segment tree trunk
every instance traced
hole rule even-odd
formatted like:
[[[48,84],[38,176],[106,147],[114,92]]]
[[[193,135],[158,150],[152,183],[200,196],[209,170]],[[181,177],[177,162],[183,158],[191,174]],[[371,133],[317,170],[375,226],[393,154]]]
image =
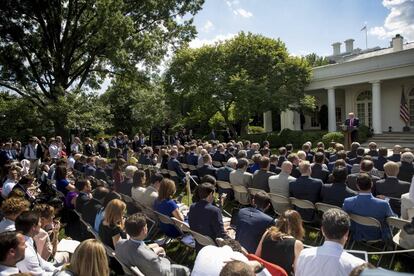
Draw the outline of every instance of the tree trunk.
[[[244,135],[248,134],[248,122],[246,121],[242,121],[241,124],[241,131],[240,135]]]

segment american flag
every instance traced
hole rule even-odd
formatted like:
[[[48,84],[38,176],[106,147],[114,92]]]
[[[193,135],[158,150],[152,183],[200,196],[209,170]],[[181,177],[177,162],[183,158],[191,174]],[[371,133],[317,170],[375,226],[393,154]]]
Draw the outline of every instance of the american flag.
[[[404,90],[404,86],[402,89],[402,90],[400,106],[400,118],[407,124],[409,122],[410,118],[408,106],[407,102],[405,98]]]

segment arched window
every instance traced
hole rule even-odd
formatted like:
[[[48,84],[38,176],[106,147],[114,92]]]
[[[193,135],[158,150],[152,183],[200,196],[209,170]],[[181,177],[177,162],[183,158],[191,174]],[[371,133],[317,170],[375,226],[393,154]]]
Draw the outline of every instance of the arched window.
[[[372,92],[368,90],[361,92],[357,95],[356,102],[356,114],[360,121],[360,124],[372,127]]]

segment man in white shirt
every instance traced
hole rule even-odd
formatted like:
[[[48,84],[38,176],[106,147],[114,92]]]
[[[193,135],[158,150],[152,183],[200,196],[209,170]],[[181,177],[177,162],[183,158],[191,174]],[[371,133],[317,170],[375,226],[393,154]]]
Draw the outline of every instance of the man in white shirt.
[[[38,157],[37,156],[37,148],[38,146],[37,141],[38,141],[37,137],[31,137],[29,140],[27,145],[24,150],[24,158],[30,161],[30,169],[33,173],[37,174],[38,166],[40,165],[39,162],[40,161]]]
[[[2,189],[1,194],[4,199],[6,199],[13,188],[17,183],[19,179],[19,173],[17,169],[18,168],[13,167],[9,169],[8,177],[4,183]]]
[[[17,268],[24,273],[30,273],[35,276],[40,275],[42,276],[53,275],[53,273],[59,269],[51,263],[46,261],[38,254],[36,249],[36,245],[33,240],[33,237],[39,233],[41,225],[39,214],[32,211],[25,211],[17,217],[15,224],[16,230],[22,233],[26,241],[26,246],[25,255],[24,259],[16,264]]]
[[[349,275],[353,268],[364,263],[364,260],[358,258],[346,252],[343,248],[348,238],[350,223],[350,219],[347,213],[339,209],[330,209],[323,214],[321,230],[325,238],[324,244],[320,247],[309,248],[302,250],[296,263],[295,275],[298,276],[327,275],[336,276],[334,275],[342,276]]]
[[[56,138],[51,138],[50,141],[49,151],[50,157],[52,160],[56,160],[56,159],[60,158],[60,150],[58,145],[55,139]]]
[[[24,259],[25,255],[26,244],[25,243],[25,239],[23,235],[15,231],[9,231],[0,233],[0,276],[6,276],[15,274],[20,272],[16,266],[16,263]]]

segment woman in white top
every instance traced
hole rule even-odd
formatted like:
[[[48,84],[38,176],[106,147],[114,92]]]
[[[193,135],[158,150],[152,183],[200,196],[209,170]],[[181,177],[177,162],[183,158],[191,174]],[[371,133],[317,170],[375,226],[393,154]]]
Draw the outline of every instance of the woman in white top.
[[[136,170],[133,177],[133,182],[131,192],[131,196],[135,201],[140,202],[141,202],[141,199],[144,194],[146,190],[145,185],[146,181],[146,177],[145,172],[141,170]]]

